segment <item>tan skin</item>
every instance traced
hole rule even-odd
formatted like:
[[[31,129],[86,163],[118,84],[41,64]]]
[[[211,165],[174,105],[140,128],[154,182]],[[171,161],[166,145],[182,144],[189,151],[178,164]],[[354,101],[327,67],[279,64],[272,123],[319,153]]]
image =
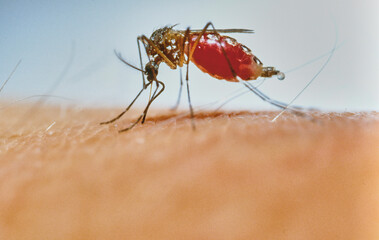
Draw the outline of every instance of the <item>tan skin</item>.
[[[379,239],[379,174],[379,153],[377,148],[379,141],[379,113],[312,113],[323,124],[317,124],[292,114],[287,113],[274,124],[270,121],[278,112],[199,112],[195,115],[197,131],[191,129],[189,116],[152,109],[144,125],[140,125],[126,134],[118,134],[116,126],[101,127],[97,124],[104,116],[117,113],[119,109],[75,109],[43,106],[23,120],[21,125],[16,125],[31,106],[14,105],[0,111],[0,239],[139,239],[143,240],[192,239],[303,239],[316,240],[321,239],[374,240]],[[119,121],[119,127],[126,127],[140,113],[131,110],[125,121]]]

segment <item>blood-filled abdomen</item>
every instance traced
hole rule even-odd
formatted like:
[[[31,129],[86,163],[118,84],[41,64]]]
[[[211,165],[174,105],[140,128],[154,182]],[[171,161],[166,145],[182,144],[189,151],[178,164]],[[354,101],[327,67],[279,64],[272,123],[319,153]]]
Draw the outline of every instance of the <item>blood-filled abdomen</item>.
[[[243,80],[253,80],[259,77],[263,67],[255,61],[255,57],[248,48],[237,42],[236,40],[226,36],[220,36],[221,44],[216,35],[212,34],[204,34],[201,38],[199,43],[196,47],[191,60],[200,70],[218,79],[223,79],[236,82],[238,80],[234,77],[227,60],[222,50],[223,47],[234,71],[239,78]],[[190,39],[190,47],[192,48],[199,34],[191,34]]]

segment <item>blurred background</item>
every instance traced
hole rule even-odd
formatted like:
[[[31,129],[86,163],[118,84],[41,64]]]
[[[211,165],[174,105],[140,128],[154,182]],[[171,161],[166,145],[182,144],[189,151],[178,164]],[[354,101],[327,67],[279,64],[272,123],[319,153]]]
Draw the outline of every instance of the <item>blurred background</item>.
[[[328,65],[308,89],[296,100],[295,104],[308,107],[315,107],[326,110],[350,111],[365,110],[379,110],[379,43],[379,2],[370,0],[321,0],[317,1],[289,0],[246,1],[238,0],[198,1],[100,1],[92,0],[72,1],[34,1],[0,0],[0,85],[4,82],[20,59],[21,63],[13,76],[0,94],[1,99],[11,101],[48,93],[61,98],[51,98],[46,101],[62,104],[75,104],[83,106],[127,106],[141,88],[141,73],[121,63],[113,53],[114,48],[120,51],[126,60],[138,67],[139,61],[136,37],[142,34],[149,36],[155,30],[166,25],[178,24],[177,29],[193,28],[200,29],[210,20],[218,28],[246,28],[255,30],[255,34],[231,34],[240,42],[251,48],[254,54],[266,65],[275,67],[287,73],[284,82],[274,78],[266,80],[259,88],[272,98],[288,102],[305,86],[320,69],[326,60],[336,41],[338,47]],[[192,64],[190,68],[190,84],[193,103],[196,108],[218,100],[219,104],[243,87],[239,84],[215,79],[202,72]],[[158,76],[166,85],[167,89],[154,104],[155,108],[168,108],[175,104],[179,87],[179,71],[173,71],[163,63]],[[250,93],[233,100],[224,108],[256,110],[274,108]],[[323,55],[324,57],[295,71],[289,71]],[[185,91],[181,103],[181,108],[187,108]],[[143,107],[147,99],[146,95],[136,103]],[[217,108],[217,103],[209,108]]]

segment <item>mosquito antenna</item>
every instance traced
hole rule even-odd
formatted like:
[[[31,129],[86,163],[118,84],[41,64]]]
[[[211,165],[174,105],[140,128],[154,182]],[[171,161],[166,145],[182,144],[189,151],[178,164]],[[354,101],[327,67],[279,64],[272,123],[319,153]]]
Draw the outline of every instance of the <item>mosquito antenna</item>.
[[[114,51],[115,55],[119,58],[119,60],[123,62],[125,64],[137,70],[143,72],[141,73],[145,73],[145,71],[137,67],[136,67],[129,63],[127,61],[123,59],[121,53],[120,53],[115,50]]]
[[[179,25],[179,23],[177,23],[168,27],[172,28],[171,29]]]
[[[14,68],[6,80],[2,85],[0,88],[0,92],[2,91],[5,86],[12,76],[20,64],[22,60],[21,58]]]
[[[276,121],[290,106],[302,93],[306,90],[324,69],[331,59],[336,49],[338,38],[338,30],[336,24],[335,25],[335,30],[336,36],[333,49],[332,50],[328,58],[325,62],[320,69],[306,85],[288,104],[287,105],[279,114],[272,119],[272,122]]]

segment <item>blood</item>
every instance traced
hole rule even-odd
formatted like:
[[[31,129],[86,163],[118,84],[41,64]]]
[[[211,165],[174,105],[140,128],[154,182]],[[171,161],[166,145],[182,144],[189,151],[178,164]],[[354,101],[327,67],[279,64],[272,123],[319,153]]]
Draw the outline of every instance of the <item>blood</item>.
[[[220,36],[220,41],[215,34],[206,33],[201,38],[191,59],[191,60],[199,69],[215,78],[235,82],[239,81],[234,77],[227,60],[222,50],[223,47],[233,69],[238,77],[244,80],[253,80],[259,77],[262,71],[262,66],[255,61],[255,56],[251,53],[249,49],[234,39],[226,36]],[[190,39],[190,47],[192,48],[199,34],[191,34]]]

